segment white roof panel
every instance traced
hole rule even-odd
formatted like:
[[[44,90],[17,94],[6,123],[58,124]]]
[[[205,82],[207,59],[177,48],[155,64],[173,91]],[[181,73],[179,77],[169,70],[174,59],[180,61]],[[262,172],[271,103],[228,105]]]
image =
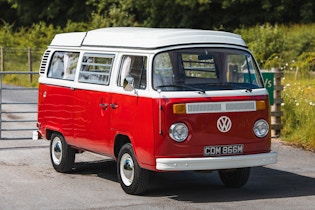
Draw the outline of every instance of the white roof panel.
[[[68,33],[56,35],[51,45],[64,45],[68,46],[72,43],[74,47],[82,43],[82,46],[95,46],[116,47],[139,48],[145,48],[152,49],[170,46],[188,44],[205,44],[209,43],[228,44],[246,46],[240,35],[226,32],[194,29],[177,29],[155,28],[129,27],[114,27],[112,28],[103,28],[90,31],[85,34],[85,32]]]
[[[81,46],[85,36],[86,36],[86,32],[70,32],[72,33],[68,33],[56,34],[50,45],[65,46]]]

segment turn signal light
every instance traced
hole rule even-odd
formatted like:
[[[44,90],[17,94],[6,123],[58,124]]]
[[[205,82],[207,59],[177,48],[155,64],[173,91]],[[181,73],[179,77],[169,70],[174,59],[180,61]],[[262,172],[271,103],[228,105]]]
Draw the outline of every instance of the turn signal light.
[[[266,108],[266,102],[263,100],[259,100],[261,101],[256,101],[256,110],[265,110]]]
[[[174,104],[173,107],[173,113],[176,114],[186,114],[186,104]]]

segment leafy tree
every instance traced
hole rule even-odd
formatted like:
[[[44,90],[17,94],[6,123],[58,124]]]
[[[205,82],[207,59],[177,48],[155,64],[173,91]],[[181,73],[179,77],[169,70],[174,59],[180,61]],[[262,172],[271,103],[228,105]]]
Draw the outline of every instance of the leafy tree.
[[[30,1],[20,0],[6,0],[16,12],[16,21],[19,26],[29,26],[33,24],[38,22],[43,21],[49,24],[51,23],[55,25],[65,26],[68,20],[71,20],[76,22],[85,21],[89,18],[92,11],[92,8],[87,5],[85,0],[66,0],[68,1],[60,0],[49,1],[35,0]]]
[[[14,46],[15,40],[13,34],[12,36],[13,32],[13,25],[7,24],[9,23],[4,23],[4,24],[0,29],[0,46],[7,46],[9,47]]]
[[[70,0],[66,1],[58,0],[49,1],[35,0],[31,1],[19,0],[0,0],[1,11],[0,18],[11,24],[14,22],[16,27],[23,26],[30,26],[41,21],[58,26],[64,27],[69,22],[88,22],[95,18],[100,23],[94,22],[95,26],[138,26],[161,27],[181,27],[192,28],[215,29],[223,29],[231,31],[240,26],[252,26],[268,22],[272,24],[281,23],[310,23],[315,21],[315,4],[314,0],[264,0],[260,1],[254,0]]]
[[[261,1],[253,0],[166,0],[88,0],[87,4],[92,6],[97,14],[102,16],[114,26],[124,26],[137,25],[155,27],[180,27],[193,28],[233,30],[240,26],[253,26],[257,24],[261,24],[268,22],[272,24],[279,23],[300,23],[298,22],[309,23],[315,21],[314,10],[315,12],[315,3],[311,0],[281,0],[277,1],[271,0],[265,0]]]
[[[285,30],[277,25],[273,26],[269,24],[265,24],[260,26],[256,26],[249,29],[245,28],[235,30],[235,33],[241,34],[243,38],[246,42],[253,53],[254,53],[257,60],[263,67],[264,64],[266,68],[273,67],[279,67],[283,64],[279,62],[283,56],[282,54],[285,50],[285,38],[284,34]]]
[[[0,20],[3,22],[7,22],[11,23],[15,22],[16,18],[15,11],[12,7],[10,3],[6,0],[0,0],[0,9],[1,11],[0,16]]]

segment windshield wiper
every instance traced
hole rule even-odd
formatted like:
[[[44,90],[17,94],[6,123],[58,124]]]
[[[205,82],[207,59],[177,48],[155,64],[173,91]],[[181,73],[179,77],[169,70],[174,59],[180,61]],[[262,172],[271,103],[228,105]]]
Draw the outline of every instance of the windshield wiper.
[[[170,87],[180,88],[184,88],[190,90],[198,91],[199,93],[203,93],[204,95],[205,91],[205,90],[191,86],[185,85],[172,84],[168,85],[160,85],[155,88],[159,88]]]
[[[240,85],[236,83],[224,83],[225,85],[238,88],[241,89],[245,89],[246,92],[252,92],[253,89],[249,87],[245,87]]]
[[[246,87],[233,83],[219,82],[221,83],[212,83],[207,84],[207,86],[211,86],[224,87],[226,89],[231,89],[235,88],[240,89],[245,89],[246,92],[252,92],[252,88],[248,87]]]

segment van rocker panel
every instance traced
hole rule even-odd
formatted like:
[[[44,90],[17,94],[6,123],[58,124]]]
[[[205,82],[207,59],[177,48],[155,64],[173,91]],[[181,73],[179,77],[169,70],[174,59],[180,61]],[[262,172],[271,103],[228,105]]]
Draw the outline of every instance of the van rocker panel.
[[[273,152],[258,154],[243,155],[231,156],[211,157],[195,158],[156,158],[156,169],[163,171],[180,171],[201,170],[214,170],[225,169],[242,168],[251,167],[262,166],[270,164],[273,164],[277,162],[277,153],[272,151]]]

